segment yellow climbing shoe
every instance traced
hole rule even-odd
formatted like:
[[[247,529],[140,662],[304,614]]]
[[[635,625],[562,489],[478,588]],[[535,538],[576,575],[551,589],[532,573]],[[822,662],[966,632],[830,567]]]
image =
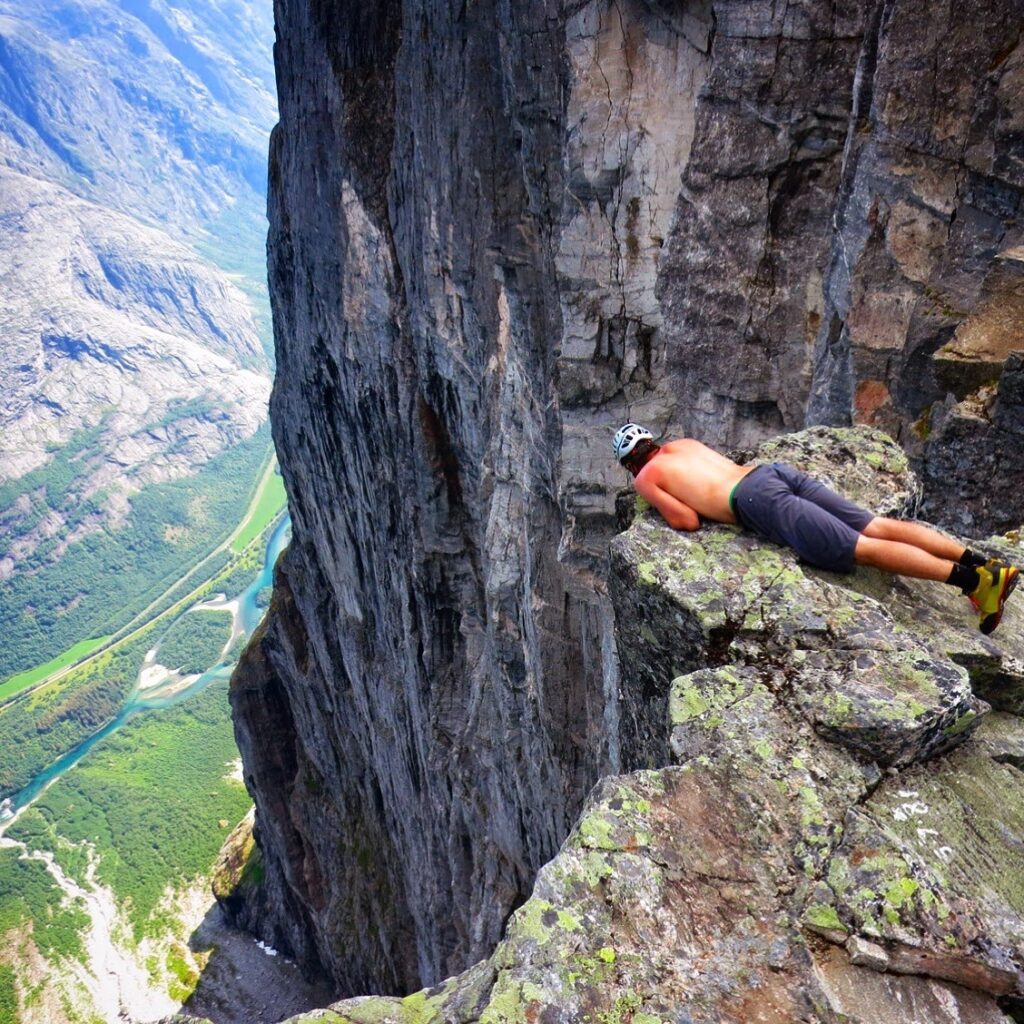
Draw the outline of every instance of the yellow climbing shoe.
[[[969,597],[975,608],[979,613],[979,629],[985,635],[991,634],[999,624],[1005,602],[1016,586],[1020,574],[1019,569],[995,560],[990,560],[986,565],[977,567],[979,584]]]

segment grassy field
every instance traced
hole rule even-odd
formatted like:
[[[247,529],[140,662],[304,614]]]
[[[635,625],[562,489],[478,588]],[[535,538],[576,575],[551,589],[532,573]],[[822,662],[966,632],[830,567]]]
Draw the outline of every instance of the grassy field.
[[[228,832],[245,814],[251,804],[243,785],[229,776],[230,764],[237,758],[225,683],[216,683],[174,708],[139,716],[94,748],[74,769],[56,782],[8,830],[9,837],[52,852],[72,875],[81,869],[69,856],[67,843],[92,843],[99,858],[98,876],[127,911],[136,940],[171,926],[158,908],[167,885],[180,886],[208,873]]]
[[[266,552],[265,548],[271,528],[269,525],[264,532],[237,556],[202,589],[208,594],[223,593],[230,599],[237,597],[253,583],[261,570]]]
[[[49,662],[11,677],[0,686],[0,702],[4,701],[39,682],[55,672],[82,659],[111,640],[112,635],[82,641]]]
[[[231,549],[236,554],[240,553],[274,521],[287,502],[283,480],[276,468],[265,478],[257,504],[249,519],[232,542]]]

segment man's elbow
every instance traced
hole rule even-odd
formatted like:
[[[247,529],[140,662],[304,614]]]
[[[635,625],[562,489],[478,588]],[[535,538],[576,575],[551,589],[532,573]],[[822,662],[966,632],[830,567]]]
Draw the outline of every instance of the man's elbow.
[[[669,524],[673,529],[691,532],[695,531],[699,528],[700,524],[699,518],[695,515],[691,516],[680,515],[678,516],[667,517]]]

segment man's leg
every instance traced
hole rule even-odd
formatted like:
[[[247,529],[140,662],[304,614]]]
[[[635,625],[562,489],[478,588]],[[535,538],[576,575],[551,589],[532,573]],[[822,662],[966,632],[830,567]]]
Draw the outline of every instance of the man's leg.
[[[940,557],[912,544],[869,536],[862,534],[857,541],[853,556],[857,564],[871,566],[896,574],[948,583],[959,587],[971,600],[979,614],[979,628],[986,635],[991,634],[1000,623],[1005,602],[1016,586],[1020,575],[1016,567],[998,563],[977,567],[965,566],[949,559]]]
[[[877,517],[789,466],[776,466],[777,474],[791,489],[770,495],[766,506],[771,513],[764,526],[754,523],[764,535],[793,547],[804,560],[823,568],[848,573],[854,564],[871,566],[896,574],[952,584],[970,597],[979,613],[979,629],[989,635],[1000,623],[1004,604],[1019,580],[1019,569],[999,563],[988,564],[974,552],[926,527]],[[888,537],[871,536],[881,532]]]
[[[867,531],[857,539],[853,557],[857,564],[878,568],[891,573],[923,579],[947,582],[956,563],[954,558],[942,558],[914,544],[868,536]]]
[[[875,516],[807,475],[786,466],[786,476],[801,499],[810,501],[849,527],[857,534],[853,557],[854,563],[876,567],[897,574],[950,583],[968,591],[973,590],[978,581],[971,567],[985,562],[961,544],[928,527],[915,523]],[[969,564],[960,565],[962,559]]]
[[[941,559],[956,563],[962,558],[966,550],[965,546],[928,527],[916,523],[880,517],[875,517],[863,530],[863,536],[880,540],[897,542],[903,545],[911,545]]]

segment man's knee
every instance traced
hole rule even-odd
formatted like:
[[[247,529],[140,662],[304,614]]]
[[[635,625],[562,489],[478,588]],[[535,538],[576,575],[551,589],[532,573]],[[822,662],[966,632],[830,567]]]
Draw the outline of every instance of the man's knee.
[[[892,539],[894,520],[888,518],[875,516],[871,519],[861,532],[861,536],[877,539]]]

